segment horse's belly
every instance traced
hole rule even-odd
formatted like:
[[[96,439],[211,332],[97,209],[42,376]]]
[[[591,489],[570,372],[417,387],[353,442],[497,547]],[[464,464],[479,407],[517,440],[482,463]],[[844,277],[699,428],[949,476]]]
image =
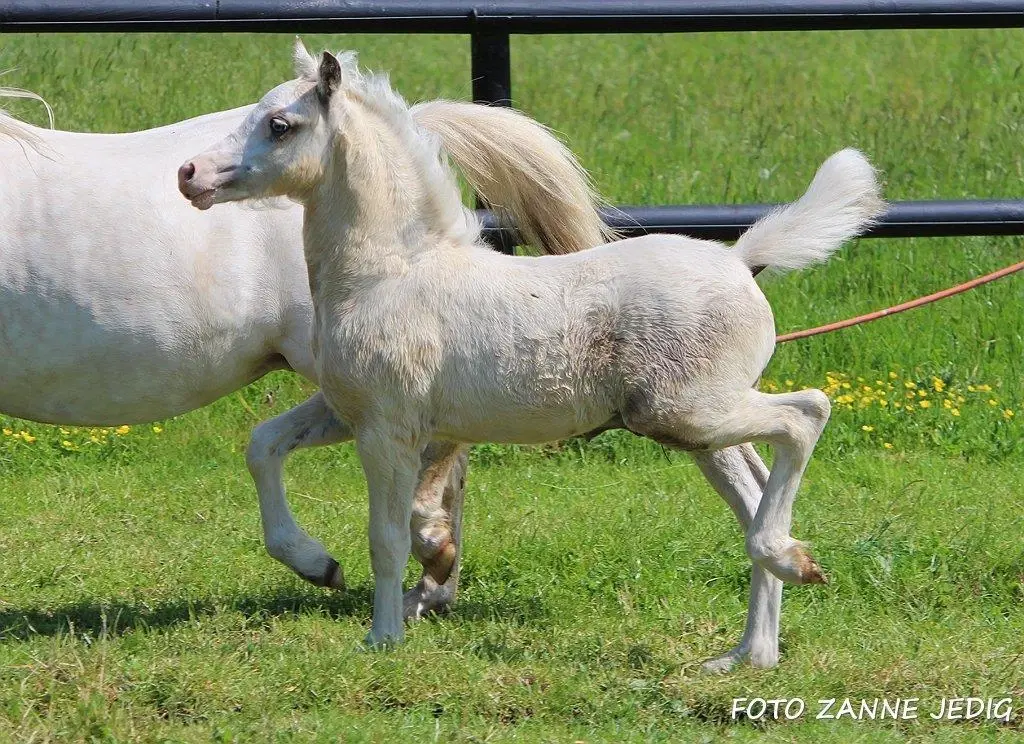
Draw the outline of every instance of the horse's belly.
[[[252,339],[240,328],[235,332],[202,333],[197,322],[168,323],[163,308],[154,306],[151,313],[136,311],[119,323],[113,319],[96,319],[80,307],[32,296],[0,290],[0,412],[42,422],[84,425],[109,425],[150,421],[169,417],[203,406],[261,376],[272,363],[261,349],[261,339]]]

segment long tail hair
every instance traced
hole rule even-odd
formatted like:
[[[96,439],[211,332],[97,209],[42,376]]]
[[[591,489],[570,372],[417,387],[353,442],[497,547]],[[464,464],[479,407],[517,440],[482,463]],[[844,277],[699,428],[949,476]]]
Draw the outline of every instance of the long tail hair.
[[[603,223],[597,210],[601,202],[588,175],[570,151],[544,126],[522,113],[511,109],[463,102],[439,100],[414,105],[410,111],[417,124],[437,135],[441,140],[442,148],[485,202],[498,213],[503,222],[514,222],[521,237],[529,244],[549,254],[567,254],[601,244],[615,237],[615,233]]]
[[[27,144],[34,149],[41,152],[42,142],[38,135],[27,124],[8,114],[0,107],[0,137],[5,137]],[[42,97],[35,93],[24,89],[8,87],[0,87],[0,98],[21,98],[35,100],[41,102],[47,112],[50,128],[53,128],[54,120],[52,108]]]

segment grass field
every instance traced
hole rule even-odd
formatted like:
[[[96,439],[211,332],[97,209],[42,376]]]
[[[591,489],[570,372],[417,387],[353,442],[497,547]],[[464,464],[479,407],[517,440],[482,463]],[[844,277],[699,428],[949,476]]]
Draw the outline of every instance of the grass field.
[[[878,323],[780,347],[766,374],[766,387],[822,387],[835,408],[797,501],[795,535],[810,540],[833,582],[827,587],[786,589],[779,669],[710,677],[698,673],[700,661],[735,644],[741,632],[749,573],[738,528],[687,457],[613,431],[592,442],[537,449],[483,446],[474,451],[467,496],[465,567],[459,605],[449,617],[416,625],[404,647],[383,655],[358,651],[371,611],[363,481],[351,447],[302,453],[291,464],[288,481],[299,520],[324,541],[347,570],[350,592],[334,595],[305,585],[263,553],[254,494],[241,455],[252,424],[300,400],[310,389],[282,372],[187,417],[125,430],[62,430],[1,417],[0,445],[0,740],[23,741],[576,741],[897,741],[1022,740],[1024,733],[1024,284],[1018,277]],[[563,133],[614,204],[779,201],[799,196],[820,161],[844,145],[860,146],[883,171],[890,199],[1017,197],[1023,191],[1024,31],[970,31],[516,38],[513,47],[515,104]],[[249,102],[290,75],[287,36],[47,36],[0,38],[0,69],[15,68],[2,82],[36,90],[53,104],[60,128],[114,132],[142,128]],[[781,332],[825,322],[924,294],[1021,259],[1019,237],[856,242],[822,268],[763,280]],[[409,99],[469,96],[468,44],[460,37],[307,37],[310,47],[357,48],[368,67],[386,69]],[[816,700],[920,697],[920,719],[903,721],[816,721]],[[1015,713],[1008,723],[931,721],[943,695],[1011,696]],[[802,697],[809,709],[799,721],[730,721],[733,697]],[[40,123],[41,111],[19,103],[12,111]]]

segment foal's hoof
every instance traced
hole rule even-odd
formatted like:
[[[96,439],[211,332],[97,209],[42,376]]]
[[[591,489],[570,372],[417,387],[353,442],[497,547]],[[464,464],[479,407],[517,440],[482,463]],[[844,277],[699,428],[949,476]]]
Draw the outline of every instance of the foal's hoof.
[[[394,648],[403,642],[404,639],[400,636],[389,635],[375,636],[374,632],[371,630],[364,639],[363,644],[363,650],[370,651],[387,651]]]
[[[828,584],[828,579],[815,559],[806,551],[802,551],[800,562],[799,572],[800,580],[795,583],[810,584]]]
[[[752,557],[754,561],[783,581],[792,584],[827,584],[828,581],[820,566],[803,543],[793,540],[790,545],[777,553],[753,552]]]
[[[454,602],[457,580],[450,576],[444,584],[439,584],[428,575],[424,575],[415,587],[406,592],[403,597],[403,616],[406,622],[413,622],[431,614],[445,614]]]
[[[779,653],[774,644],[764,644],[755,649],[745,644],[741,644],[726,653],[703,662],[701,668],[703,672],[713,674],[721,674],[730,672],[745,661],[755,668],[774,668],[779,662]]]

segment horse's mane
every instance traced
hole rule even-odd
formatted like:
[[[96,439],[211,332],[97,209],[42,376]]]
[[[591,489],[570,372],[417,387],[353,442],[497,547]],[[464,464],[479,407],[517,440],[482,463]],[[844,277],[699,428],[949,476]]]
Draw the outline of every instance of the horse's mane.
[[[386,74],[365,72],[358,68],[355,52],[348,51],[336,55],[342,69],[342,84],[346,92],[385,121],[404,147],[420,177],[423,190],[419,200],[429,212],[428,216],[433,226],[438,227],[446,238],[466,244],[476,243],[480,240],[481,226],[475,215],[463,205],[455,174],[443,153],[441,139],[435,134],[424,129],[417,124],[405,99],[393,89]]]

